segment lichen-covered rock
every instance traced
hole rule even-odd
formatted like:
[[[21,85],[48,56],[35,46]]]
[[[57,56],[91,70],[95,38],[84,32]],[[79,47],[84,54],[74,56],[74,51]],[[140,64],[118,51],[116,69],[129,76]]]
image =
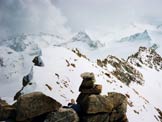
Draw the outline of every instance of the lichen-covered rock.
[[[16,107],[16,111],[17,113],[16,120],[19,121],[23,121],[27,119],[28,119],[41,115],[45,113],[54,111],[58,110],[61,106],[61,104],[55,100],[47,96],[40,92],[32,92],[34,93],[27,94],[22,96],[18,98],[16,105],[15,103]]]
[[[106,96],[96,95],[91,95],[86,99],[88,100],[85,100],[82,106],[84,106],[83,111],[88,114],[93,114],[106,112],[108,113],[112,112],[113,107],[113,103],[108,99],[107,100]]]
[[[50,113],[48,114],[44,122],[79,122],[79,118],[77,114],[74,110],[69,108],[70,109],[61,108],[59,111]]]
[[[85,115],[81,118],[82,120],[82,122],[109,122],[109,113],[102,113],[98,114],[95,114]]]
[[[15,108],[12,106],[6,103],[8,102],[5,101],[0,99],[0,121],[8,120],[9,119],[14,118],[15,114],[16,116]]]
[[[114,111],[115,112],[112,112],[109,118],[109,122],[128,122],[128,120],[126,116],[126,114]]]
[[[115,109],[115,111],[120,113],[121,114],[125,114],[127,110],[127,97],[120,93],[113,92],[109,92],[107,98],[108,99],[110,100],[113,105],[113,109]]]

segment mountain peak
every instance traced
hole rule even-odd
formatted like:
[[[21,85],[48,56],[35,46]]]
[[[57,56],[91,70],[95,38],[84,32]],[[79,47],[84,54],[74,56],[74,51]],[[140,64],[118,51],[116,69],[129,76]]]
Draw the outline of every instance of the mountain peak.
[[[152,48],[140,47],[137,53],[134,54],[128,57],[128,63],[129,61],[132,65],[133,64],[138,67],[146,66],[150,68],[153,68],[158,71],[161,70],[162,70],[162,57],[153,49]]]
[[[87,33],[82,31],[78,32],[72,39],[74,41],[81,41],[86,42],[91,41],[91,39]]]
[[[152,40],[147,30],[145,30],[145,31],[141,33],[137,33],[129,36],[127,37],[122,38],[120,41],[120,42],[124,42],[129,41],[129,42],[142,41],[151,41]]]
[[[105,45],[103,44],[98,40],[92,40],[88,34],[85,32],[81,31],[79,32],[71,39],[72,40],[67,43],[71,42],[69,43],[74,42],[82,42],[88,44],[89,47],[95,49],[101,47],[103,47]]]

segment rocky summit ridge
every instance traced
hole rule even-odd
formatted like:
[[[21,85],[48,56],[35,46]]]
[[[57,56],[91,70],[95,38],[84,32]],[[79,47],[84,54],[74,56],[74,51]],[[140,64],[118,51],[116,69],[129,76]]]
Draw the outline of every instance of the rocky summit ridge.
[[[80,76],[84,79],[83,80],[79,89],[80,93],[81,92],[77,99],[77,104],[71,102],[71,106],[63,106],[57,101],[48,96],[47,96],[40,92],[34,92],[24,95],[20,96],[17,100],[13,105],[9,105],[9,104],[2,100],[0,100],[0,121],[25,122],[37,122],[35,121],[44,122],[57,122],[55,121],[64,122],[119,122],[117,121],[124,122],[128,122],[126,114],[127,108],[127,97],[119,93],[111,92],[107,94],[109,95],[100,95],[100,94],[102,90],[102,85],[93,84],[95,83],[95,78],[93,73],[86,72]]]

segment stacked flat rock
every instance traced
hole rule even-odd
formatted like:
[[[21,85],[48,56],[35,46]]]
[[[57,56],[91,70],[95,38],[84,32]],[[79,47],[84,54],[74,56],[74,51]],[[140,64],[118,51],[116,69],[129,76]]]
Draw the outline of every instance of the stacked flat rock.
[[[86,73],[82,73],[81,76],[83,79],[82,83],[81,84],[79,89],[80,93],[80,94],[77,99],[77,103],[80,105],[84,112],[88,111],[84,109],[86,105],[84,104],[88,103],[86,101],[88,100],[89,96],[94,95],[99,95],[101,93],[102,89],[102,85],[94,84],[96,82],[95,77],[93,73],[85,72]]]
[[[95,78],[93,73],[89,73],[87,72],[80,75],[82,76],[83,80],[79,89],[80,93],[81,92],[77,99],[77,104],[79,104],[81,108],[82,112],[81,120],[79,121],[84,122],[122,122],[126,122],[128,121],[126,115],[127,104],[127,100],[125,96],[119,93],[112,92],[107,95],[100,95],[100,94],[102,90],[102,85],[99,85],[95,84]]]
[[[79,89],[80,92],[86,94],[100,94],[102,90],[102,86],[101,85],[97,85],[93,84],[95,83],[95,78],[93,73],[86,73],[88,72],[81,74],[81,76],[83,79],[82,83]]]

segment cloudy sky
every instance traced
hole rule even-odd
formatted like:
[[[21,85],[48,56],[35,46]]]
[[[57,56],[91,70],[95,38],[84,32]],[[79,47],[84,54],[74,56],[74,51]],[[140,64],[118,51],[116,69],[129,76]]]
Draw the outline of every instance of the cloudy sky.
[[[66,17],[63,16],[58,8],[49,0],[0,0],[0,32],[1,38],[6,36],[21,33],[36,33],[43,32],[59,34],[66,35],[69,33],[70,29],[71,28],[66,27],[66,21],[67,21]]]
[[[158,23],[162,21],[162,13],[161,15],[162,7],[162,0],[55,0],[56,6],[61,9],[62,13],[67,17],[68,21],[71,26],[72,27],[77,30],[79,29],[90,28],[96,26],[108,26],[117,26],[131,23],[132,22],[140,21],[143,22]]]
[[[106,33],[112,30],[116,31],[116,29],[120,28],[124,28],[129,25],[135,23],[157,25],[162,23],[162,13],[161,15],[162,7],[162,0],[0,0],[0,32],[1,36],[9,35],[11,34],[25,32],[29,33],[46,32],[62,34],[67,35],[72,32],[76,32],[81,30],[85,30],[94,33]]]

